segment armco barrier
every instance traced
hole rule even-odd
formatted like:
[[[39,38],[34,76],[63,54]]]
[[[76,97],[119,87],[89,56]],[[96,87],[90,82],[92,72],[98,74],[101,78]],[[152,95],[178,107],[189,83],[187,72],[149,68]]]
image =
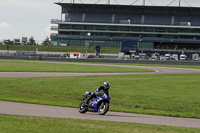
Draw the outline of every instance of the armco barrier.
[[[111,63],[125,63],[142,64],[157,64],[174,65],[200,65],[200,61],[159,61],[143,60],[127,60],[111,59],[94,58],[86,59],[72,59],[68,58],[54,57],[35,56],[0,56],[0,59],[17,59],[34,60],[43,60],[56,61],[60,61],[77,62],[88,62]]]
[[[16,55],[18,56],[0,56],[0,59],[19,59],[32,60],[42,60],[42,56],[20,56]]]

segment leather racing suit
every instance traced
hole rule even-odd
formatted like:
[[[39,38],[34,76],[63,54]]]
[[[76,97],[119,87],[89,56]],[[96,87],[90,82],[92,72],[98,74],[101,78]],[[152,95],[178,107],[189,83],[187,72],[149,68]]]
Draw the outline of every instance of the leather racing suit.
[[[108,90],[110,89],[105,89],[104,86],[100,86],[94,91],[93,91],[86,101],[86,103],[87,105],[89,101],[95,97],[97,96],[95,95],[102,96],[105,94],[109,97],[109,91]]]

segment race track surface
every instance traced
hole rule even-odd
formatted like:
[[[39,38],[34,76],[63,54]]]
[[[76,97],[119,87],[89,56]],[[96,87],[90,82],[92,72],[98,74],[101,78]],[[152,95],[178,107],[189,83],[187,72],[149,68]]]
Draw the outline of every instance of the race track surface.
[[[22,103],[8,102],[4,101],[0,101],[0,113],[3,114],[9,114],[18,115],[46,117],[61,118],[85,119],[93,120],[110,121],[127,122],[131,122],[149,124],[161,125],[174,126],[187,127],[200,128],[200,119],[182,118],[169,117],[159,116],[145,115],[129,113],[113,112],[109,111],[106,115],[102,116],[97,114],[98,113],[90,113],[80,114],[77,109],[73,108],[61,107],[50,106],[33,104]]]
[[[160,116],[144,115],[128,113],[113,112],[109,111],[105,116],[101,116],[96,113],[92,113],[80,114],[77,109],[64,107],[58,107],[41,105],[21,103],[12,102],[0,101],[0,114],[9,114],[20,115],[35,116],[46,117],[67,118],[82,119],[97,120],[110,121],[131,122],[149,124],[164,125],[171,126],[192,127],[196,128],[200,128],[200,119],[182,118],[168,117]],[[151,74],[174,73],[200,73],[200,69],[177,68],[163,67],[141,66],[118,65],[98,64],[75,63],[55,62],[44,62],[47,63],[55,63],[70,64],[91,65],[108,66],[119,67],[138,68],[154,70],[156,72],[130,73],[72,73],[38,72],[0,72],[0,78],[19,77],[46,77],[67,76],[79,76],[102,75],[119,75],[142,74]]]

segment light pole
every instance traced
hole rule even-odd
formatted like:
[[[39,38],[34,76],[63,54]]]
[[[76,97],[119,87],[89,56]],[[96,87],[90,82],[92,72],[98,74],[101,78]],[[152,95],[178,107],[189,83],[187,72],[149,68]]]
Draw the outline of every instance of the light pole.
[[[25,34],[22,34],[21,37],[21,45],[23,42],[23,35]]]
[[[143,6],[145,6],[145,0],[143,0]]]
[[[87,46],[89,46],[89,41],[87,41],[85,42],[86,50],[86,56],[87,54]],[[87,33],[87,36],[91,36],[91,33]]]

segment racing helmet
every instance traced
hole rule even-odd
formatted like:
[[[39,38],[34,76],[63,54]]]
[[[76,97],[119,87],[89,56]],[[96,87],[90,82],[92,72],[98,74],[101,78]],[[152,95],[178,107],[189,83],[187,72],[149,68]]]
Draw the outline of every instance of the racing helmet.
[[[104,82],[103,85],[104,89],[108,90],[110,87],[110,83],[108,82]]]

